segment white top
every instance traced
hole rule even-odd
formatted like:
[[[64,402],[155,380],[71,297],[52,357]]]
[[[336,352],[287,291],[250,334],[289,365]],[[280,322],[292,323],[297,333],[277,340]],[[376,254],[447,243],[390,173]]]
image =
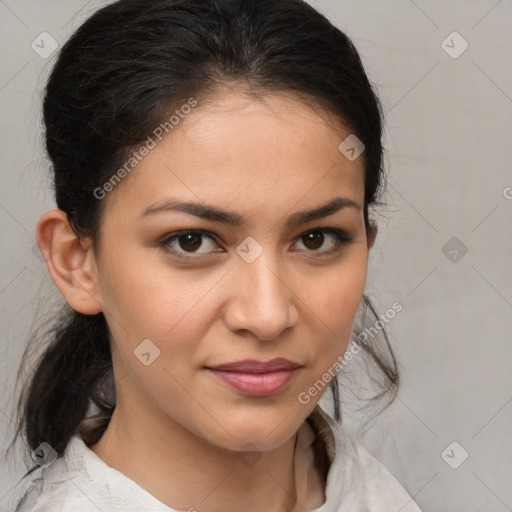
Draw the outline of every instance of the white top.
[[[295,455],[295,463],[306,464],[308,450],[316,456],[327,458],[328,469],[324,503],[310,512],[421,512],[417,505],[388,469],[368,452],[348,431],[317,406],[298,431]],[[145,512],[180,512],[165,505],[124,474],[110,467],[91,450],[87,446],[79,435],[75,434],[69,442],[63,455],[47,467],[36,469],[15,512]],[[300,480],[297,486],[300,499]]]

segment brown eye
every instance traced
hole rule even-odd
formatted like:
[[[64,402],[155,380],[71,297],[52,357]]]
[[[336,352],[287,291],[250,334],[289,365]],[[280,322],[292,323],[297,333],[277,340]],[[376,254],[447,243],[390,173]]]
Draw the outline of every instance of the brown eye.
[[[195,251],[201,246],[202,242],[202,235],[194,234],[188,233],[190,234],[179,235],[177,238],[179,247],[187,251]]]
[[[309,231],[300,236],[300,239],[308,252],[317,252],[320,254],[329,254],[338,251],[345,245],[353,241],[347,234],[340,230],[331,228],[327,229],[323,228],[324,229],[317,229]]]
[[[159,243],[167,252],[172,253],[180,257],[188,257],[188,255],[195,255],[199,256],[214,252],[222,252],[222,249],[215,249],[216,245],[214,238],[205,231],[193,231],[189,230],[175,233],[165,236]],[[204,249],[200,251],[199,249]]]
[[[315,232],[310,232],[302,236],[302,238],[306,247],[311,250],[318,250],[322,245],[324,241],[324,236],[323,232],[319,231],[313,231]]]
[[[181,258],[195,259],[216,253],[226,252],[215,243],[216,237],[212,234],[202,230],[188,230],[169,234],[163,237],[158,243],[166,252]],[[346,245],[354,241],[349,235],[339,229],[331,228],[319,228],[317,229],[308,231],[301,235],[298,240],[304,245],[305,249],[300,249],[318,256],[329,255],[338,252]]]

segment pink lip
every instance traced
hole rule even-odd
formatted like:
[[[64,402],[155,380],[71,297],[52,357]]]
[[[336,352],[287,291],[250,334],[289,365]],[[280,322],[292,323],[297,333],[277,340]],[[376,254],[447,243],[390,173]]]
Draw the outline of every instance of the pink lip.
[[[278,358],[267,362],[262,362],[254,360],[247,360],[219,365],[212,367],[207,367],[207,370],[216,377],[238,391],[248,396],[258,397],[269,396],[278,393],[288,384],[299,365],[282,358]]]

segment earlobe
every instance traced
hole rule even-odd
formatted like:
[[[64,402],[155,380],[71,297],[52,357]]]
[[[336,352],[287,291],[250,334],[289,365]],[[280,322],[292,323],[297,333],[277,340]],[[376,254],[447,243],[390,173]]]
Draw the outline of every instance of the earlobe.
[[[45,260],[48,271],[55,284],[71,308],[83,314],[97,314],[103,310],[100,302],[97,276],[93,250],[91,244],[77,238],[68,221],[67,215],[61,209],[53,209],[42,215],[38,222],[36,229],[36,241]]]

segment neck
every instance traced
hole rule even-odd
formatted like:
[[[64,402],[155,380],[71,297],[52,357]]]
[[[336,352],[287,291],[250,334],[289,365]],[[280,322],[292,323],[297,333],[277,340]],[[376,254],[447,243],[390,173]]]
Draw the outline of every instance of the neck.
[[[215,445],[189,431],[177,422],[153,409],[141,411],[138,404],[137,415],[130,413],[135,408],[125,407],[119,399],[108,427],[99,442],[89,448],[108,465],[127,476],[165,505],[176,510],[199,510],[203,512],[223,512],[234,508],[248,512],[266,511],[287,512],[303,509],[297,501],[294,460],[296,434],[276,449],[263,452],[234,452]]]

